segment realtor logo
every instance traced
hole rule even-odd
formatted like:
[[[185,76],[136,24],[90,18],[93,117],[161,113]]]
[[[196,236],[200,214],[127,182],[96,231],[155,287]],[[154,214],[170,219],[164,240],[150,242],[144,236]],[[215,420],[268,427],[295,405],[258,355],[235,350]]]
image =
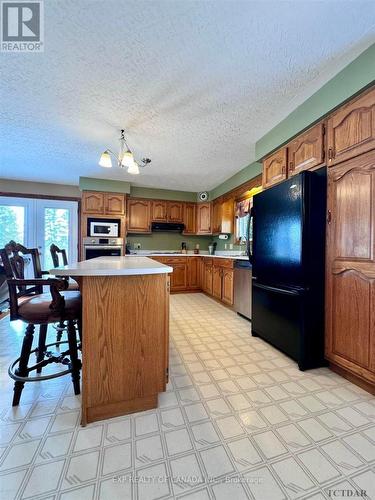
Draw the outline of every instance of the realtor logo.
[[[43,3],[39,1],[3,1],[1,4],[1,51],[6,52],[43,52],[44,48],[44,20]]]

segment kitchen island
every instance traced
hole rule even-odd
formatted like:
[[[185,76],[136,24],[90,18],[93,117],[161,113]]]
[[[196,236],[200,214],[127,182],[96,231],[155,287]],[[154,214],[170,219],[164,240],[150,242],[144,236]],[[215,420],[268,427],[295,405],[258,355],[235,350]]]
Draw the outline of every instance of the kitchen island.
[[[169,323],[169,273],[173,272],[172,268],[145,257],[100,257],[50,270],[50,273],[59,276],[71,276],[79,282],[82,300],[82,426],[90,422],[157,407],[158,393],[165,391],[168,375]]]

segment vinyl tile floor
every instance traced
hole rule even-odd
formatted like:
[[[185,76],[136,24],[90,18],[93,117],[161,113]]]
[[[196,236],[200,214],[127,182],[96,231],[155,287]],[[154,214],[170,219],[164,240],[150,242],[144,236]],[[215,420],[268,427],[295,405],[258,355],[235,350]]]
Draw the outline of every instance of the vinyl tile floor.
[[[0,403],[0,498],[4,500],[17,499],[99,500],[130,499],[146,500],[179,498],[187,500],[262,500],[343,498],[365,491],[368,498],[375,500],[375,398],[326,368],[300,372],[294,362],[260,339],[251,337],[249,322],[202,294],[180,294],[171,297],[170,381],[166,392],[159,395],[159,409],[94,423],[80,428],[80,398],[73,395],[69,376],[43,382],[27,384],[19,408],[11,408],[12,383],[7,374],[8,362],[18,356],[24,327],[18,322],[0,321],[1,398]],[[48,336],[53,339],[55,332],[51,329]]]

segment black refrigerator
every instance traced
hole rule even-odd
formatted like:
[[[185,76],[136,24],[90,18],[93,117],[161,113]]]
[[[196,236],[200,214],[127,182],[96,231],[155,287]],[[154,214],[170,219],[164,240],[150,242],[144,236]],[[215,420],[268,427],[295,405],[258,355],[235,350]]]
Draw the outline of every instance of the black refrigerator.
[[[252,264],[253,277],[252,286],[252,335],[260,337],[288,355],[297,362],[300,369],[304,370],[324,365],[324,311],[326,188],[326,168],[312,172],[305,171],[256,195],[253,200],[252,218],[253,230],[253,247],[249,258]]]

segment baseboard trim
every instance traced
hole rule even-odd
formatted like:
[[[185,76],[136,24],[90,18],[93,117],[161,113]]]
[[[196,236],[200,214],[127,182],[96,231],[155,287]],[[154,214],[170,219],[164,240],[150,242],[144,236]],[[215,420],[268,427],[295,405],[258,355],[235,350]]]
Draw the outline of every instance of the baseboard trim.
[[[370,394],[375,395],[375,387],[374,385],[349,371],[335,364],[330,362],[328,367],[334,372],[358,386]]]

